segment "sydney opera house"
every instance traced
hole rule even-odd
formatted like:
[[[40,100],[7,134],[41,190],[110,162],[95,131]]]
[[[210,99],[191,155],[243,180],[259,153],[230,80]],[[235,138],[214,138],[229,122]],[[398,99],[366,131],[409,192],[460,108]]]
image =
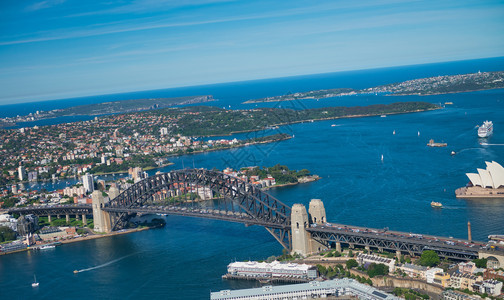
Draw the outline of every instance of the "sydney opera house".
[[[457,198],[504,198],[504,168],[498,163],[494,161],[490,162],[486,162],[487,169],[477,169],[478,173],[467,173],[470,182],[467,186],[456,190],[456,194]]]

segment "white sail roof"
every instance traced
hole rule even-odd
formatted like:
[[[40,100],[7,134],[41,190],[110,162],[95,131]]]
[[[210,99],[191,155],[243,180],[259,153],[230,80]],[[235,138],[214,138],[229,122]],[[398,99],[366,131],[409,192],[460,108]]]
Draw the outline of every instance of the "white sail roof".
[[[498,188],[502,186],[504,187],[504,169],[501,165],[494,161],[490,162],[486,162],[487,166],[487,170],[489,171],[492,178],[494,184],[494,188]]]
[[[466,174],[471,182],[473,186],[482,186],[481,178],[480,178],[479,174],[475,173],[466,173]]]
[[[494,188],[493,183],[493,181],[489,171],[485,169],[480,169],[478,168],[477,170],[479,174],[481,179],[482,185],[485,188]]]
[[[480,186],[484,188],[492,188],[496,189],[504,186],[504,168],[498,162],[493,161],[491,162],[485,162],[488,168],[484,169],[477,168],[478,173],[466,173],[473,186]]]

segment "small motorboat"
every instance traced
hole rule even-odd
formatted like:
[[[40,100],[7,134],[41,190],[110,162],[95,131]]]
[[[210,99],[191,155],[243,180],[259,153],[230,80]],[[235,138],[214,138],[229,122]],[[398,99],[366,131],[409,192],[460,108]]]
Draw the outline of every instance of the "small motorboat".
[[[36,277],[34,274],[34,281],[31,285],[33,286],[31,287],[35,287],[34,288],[39,286],[39,282],[37,282]]]

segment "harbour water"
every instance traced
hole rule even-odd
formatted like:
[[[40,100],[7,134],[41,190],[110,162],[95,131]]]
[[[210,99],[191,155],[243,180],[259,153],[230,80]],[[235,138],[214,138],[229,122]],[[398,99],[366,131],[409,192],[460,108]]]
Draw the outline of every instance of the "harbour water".
[[[504,90],[489,91],[422,97],[360,96],[298,102],[267,103],[263,105],[299,108],[338,105],[362,105],[403,101],[454,102],[441,110],[411,114],[336,120],[291,125],[269,130],[268,133],[283,132],[295,135],[293,139],[271,144],[257,145],[231,150],[172,158],[174,165],[164,168],[164,171],[186,167],[225,168],[255,165],[270,166],[279,163],[294,169],[306,168],[322,177],[320,181],[290,187],[271,189],[270,193],[287,204],[300,203],[307,205],[312,197],[324,200],[328,221],[346,224],[462,238],[466,237],[467,221],[471,221],[474,240],[486,240],[488,234],[504,234],[504,200],[472,200],[456,199],[454,191],[468,182],[465,172],[475,172],[477,168],[485,168],[485,161],[496,161],[504,165]],[[50,251],[24,252],[0,257],[0,293],[5,299],[48,298],[58,297],[123,299],[129,298],[206,299],[211,291],[253,286],[254,282],[224,281],[220,276],[225,273],[227,264],[233,260],[261,259],[281,254],[281,246],[263,229],[218,221],[168,216],[166,228],[64,245]],[[220,94],[212,93],[220,101],[210,104],[235,108],[251,108],[256,106],[239,104],[248,99],[287,93],[297,84],[304,90],[339,87],[362,87],[414,78],[418,74],[431,75],[487,71],[484,65],[503,70],[503,59],[478,64],[474,61],[409,68],[361,71],[350,74],[352,81],[335,87],[332,82],[343,82],[341,75],[315,75],[310,77],[272,80],[267,84],[262,81],[218,86]],[[485,120],[493,120],[494,135],[484,140],[477,138],[476,127]],[[425,145],[431,139],[449,144],[444,148],[430,148]],[[203,88],[184,88],[186,95],[209,93]],[[442,202],[444,209],[432,209],[431,201]],[[37,288],[31,288],[34,273],[41,285]],[[259,132],[236,135],[241,138],[264,134]],[[74,274],[75,269],[86,271]]]

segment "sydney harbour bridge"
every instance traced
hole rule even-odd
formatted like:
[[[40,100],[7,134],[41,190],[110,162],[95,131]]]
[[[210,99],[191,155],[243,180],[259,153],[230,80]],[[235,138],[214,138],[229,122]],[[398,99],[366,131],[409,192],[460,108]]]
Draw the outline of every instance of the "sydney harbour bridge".
[[[9,213],[32,214],[43,216],[66,216],[68,222],[70,216],[82,217],[83,221],[92,214],[95,231],[108,232],[128,228],[131,218],[139,214],[151,214],[174,215],[211,219],[241,223],[247,226],[257,225],[263,227],[287,250],[305,255],[330,248],[335,248],[341,251],[341,245],[394,252],[398,254],[420,255],[424,250],[435,250],[440,257],[464,260],[491,256],[484,248],[484,243],[457,239],[389,231],[385,229],[372,229],[333,223],[328,223],[322,200],[314,199],[310,202],[308,212],[304,204],[294,204],[292,208],[262,190],[260,185],[251,184],[239,178],[217,171],[202,169],[182,169],[154,175],[138,182],[121,192],[113,186],[109,191],[108,197],[103,197],[101,190],[92,193],[93,205],[81,205],[33,206],[9,209]],[[504,265],[504,258],[497,257],[501,265]]]

